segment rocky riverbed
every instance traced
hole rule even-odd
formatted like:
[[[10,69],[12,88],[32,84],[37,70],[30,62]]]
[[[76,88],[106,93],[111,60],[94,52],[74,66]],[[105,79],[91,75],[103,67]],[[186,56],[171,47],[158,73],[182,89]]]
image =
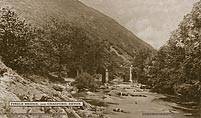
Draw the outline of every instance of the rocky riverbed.
[[[179,105],[173,102],[168,101],[164,101],[164,99],[167,99],[167,96],[155,93],[150,92],[148,89],[140,89],[141,85],[137,84],[121,83],[123,84],[111,85],[110,85],[106,88],[94,93],[90,92],[85,92],[87,93],[80,97],[82,98],[89,102],[102,108],[104,114],[111,118],[200,118],[197,113],[194,114],[193,112],[189,111],[183,111],[182,107]]]

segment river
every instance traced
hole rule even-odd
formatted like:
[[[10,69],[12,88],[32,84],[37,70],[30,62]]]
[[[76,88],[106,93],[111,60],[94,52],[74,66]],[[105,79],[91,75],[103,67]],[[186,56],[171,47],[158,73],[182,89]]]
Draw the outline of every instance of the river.
[[[178,106],[177,104],[172,102],[165,101],[162,99],[167,97],[165,96],[157,93],[153,93],[148,90],[143,90],[138,87],[140,86],[134,85],[124,84],[121,84],[110,87],[112,88],[110,92],[105,95],[104,94],[103,92],[96,93],[96,95],[100,95],[95,97],[94,95],[87,98],[93,99],[97,99],[97,97],[100,97],[104,95],[103,100],[106,103],[108,103],[108,107],[107,105],[106,110],[104,113],[105,114],[111,118],[200,118],[200,116],[195,116],[191,114],[193,113],[188,113],[178,109],[176,109],[172,106]],[[120,91],[123,93],[128,93],[132,95],[121,95],[119,96],[114,93],[118,91]]]

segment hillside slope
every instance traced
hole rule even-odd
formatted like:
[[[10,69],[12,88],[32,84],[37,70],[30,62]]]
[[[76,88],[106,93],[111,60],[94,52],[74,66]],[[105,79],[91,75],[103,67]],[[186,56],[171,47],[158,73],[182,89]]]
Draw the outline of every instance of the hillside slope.
[[[148,44],[141,40],[125,28],[119,24],[114,20],[103,14],[93,9],[86,6],[82,3],[77,0],[56,0],[58,1],[52,0],[1,0],[0,3],[0,7],[3,7],[8,6],[13,9],[17,11],[17,13],[32,23],[33,23],[39,26],[45,23],[51,17],[55,17],[61,20],[64,19],[70,22],[72,22],[85,29],[90,35],[92,37],[95,39],[106,40],[110,42],[111,46],[118,48],[120,48],[122,54],[124,55],[128,55],[133,56],[136,51],[142,49],[148,49],[153,51],[154,49]]]
[[[80,101],[72,96],[71,94],[72,86],[66,86],[67,83],[63,84],[64,85],[59,84],[55,84],[47,80],[43,79],[39,82],[35,82],[40,80],[37,80],[42,78],[38,76],[34,76],[35,80],[25,79],[19,75],[11,69],[7,67],[0,60],[0,71],[2,75],[1,74],[0,77],[0,118],[12,118],[16,117],[31,118],[36,118],[38,114],[42,114],[47,113],[45,114],[49,116],[43,116],[46,117],[51,118],[55,118],[55,116],[50,114],[59,113],[66,114],[61,116],[63,118],[83,118],[87,117],[88,118],[88,114],[89,115],[94,118],[99,118],[100,113],[96,113],[90,110],[94,108],[94,106],[89,104],[82,100],[81,101],[83,102],[84,106],[81,108],[58,107],[52,108],[54,107],[11,107],[9,106],[9,102],[14,101],[27,101],[34,102],[39,101],[43,102],[50,101]],[[22,115],[26,113],[37,113],[36,116],[30,114],[29,116],[25,115]],[[56,88],[63,88],[61,92]],[[2,74],[2,70],[6,71]],[[98,111],[99,109],[101,109],[96,107]],[[20,114],[15,114],[18,113]]]

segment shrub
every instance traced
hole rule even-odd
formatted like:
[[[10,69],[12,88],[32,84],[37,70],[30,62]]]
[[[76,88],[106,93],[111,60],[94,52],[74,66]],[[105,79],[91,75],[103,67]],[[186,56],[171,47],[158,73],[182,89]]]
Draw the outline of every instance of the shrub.
[[[98,88],[100,84],[98,84],[98,83],[94,77],[87,73],[83,73],[79,75],[76,77],[76,82],[75,86],[80,90],[78,91],[82,91],[86,89],[91,90],[89,91],[94,91]]]
[[[198,83],[192,84],[188,84],[184,83],[180,85],[175,88],[176,89],[176,93],[179,94],[182,99],[182,100],[187,101],[191,100],[195,101],[199,101],[200,95],[201,86],[200,83],[196,82]]]

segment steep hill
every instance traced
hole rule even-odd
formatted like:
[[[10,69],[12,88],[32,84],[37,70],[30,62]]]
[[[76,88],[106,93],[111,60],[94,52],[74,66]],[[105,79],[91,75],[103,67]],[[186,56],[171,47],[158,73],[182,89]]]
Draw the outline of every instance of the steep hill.
[[[115,47],[115,49],[118,49],[119,53],[126,57],[133,56],[136,51],[142,49],[148,49],[154,51],[154,49],[148,44],[141,40],[125,28],[109,17],[93,9],[86,6],[82,3],[77,0],[1,0],[0,3],[0,7],[3,7],[8,6],[14,9],[18,14],[26,19],[30,22],[35,24],[36,25],[40,26],[46,22],[51,17],[55,17],[61,20],[64,19],[70,22],[72,22],[85,29],[90,35],[92,37],[95,39],[105,40],[109,41],[112,47]]]

